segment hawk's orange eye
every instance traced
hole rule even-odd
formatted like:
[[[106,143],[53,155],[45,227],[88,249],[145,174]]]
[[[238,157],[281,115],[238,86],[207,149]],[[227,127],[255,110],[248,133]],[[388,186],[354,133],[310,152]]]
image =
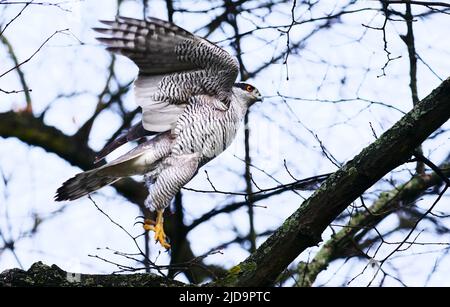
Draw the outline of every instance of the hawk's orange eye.
[[[253,91],[253,87],[251,85],[247,85],[246,87],[246,91],[251,92]]]

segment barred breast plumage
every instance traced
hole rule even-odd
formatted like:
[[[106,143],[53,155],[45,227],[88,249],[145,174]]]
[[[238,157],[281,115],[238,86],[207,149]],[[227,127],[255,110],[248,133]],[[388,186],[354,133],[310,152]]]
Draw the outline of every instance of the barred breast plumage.
[[[146,181],[150,192],[145,204],[153,210],[160,209],[167,207],[174,196],[196,173],[199,167],[207,163],[225,150],[232,142],[247,110],[247,106],[234,99],[231,100],[229,108],[225,108],[222,102],[210,96],[202,95],[191,98],[184,112],[179,118],[172,134],[173,139],[171,152],[154,172],[149,173]],[[169,190],[175,192],[168,197]]]
[[[201,160],[205,161],[216,156],[226,149],[233,139],[235,135],[242,117],[242,111],[234,102],[228,110],[222,102],[210,96],[202,95],[192,97],[185,111],[178,120],[173,133],[176,137],[173,147],[172,154],[176,155],[187,154],[195,152],[201,153]]]

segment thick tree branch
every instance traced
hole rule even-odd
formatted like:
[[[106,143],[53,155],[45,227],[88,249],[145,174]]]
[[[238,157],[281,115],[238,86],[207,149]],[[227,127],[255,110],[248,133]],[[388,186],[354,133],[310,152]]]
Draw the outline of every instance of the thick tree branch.
[[[149,287],[177,287],[186,286],[185,284],[153,274],[103,275],[79,274],[67,272],[54,265],[48,266],[41,262],[37,262],[32,265],[28,271],[17,269],[6,270],[0,274],[0,287],[24,287],[37,286],[80,287],[130,287],[134,286]]]
[[[308,248],[320,242],[322,233],[331,222],[349,205],[386,174],[409,159],[416,148],[434,131],[447,121],[450,117],[450,79],[447,79],[436,89],[419,103],[408,113],[378,139],[327,179],[321,187],[308,199],[301,206],[296,212],[289,217],[277,231],[250,256],[244,261],[230,270],[226,277],[212,284],[230,286],[263,286],[272,285],[280,274],[297,256]]]
[[[441,185],[444,180],[440,175],[434,173],[427,175],[416,175],[407,182],[395,188],[390,191],[381,193],[378,199],[365,211],[353,216],[344,228],[332,236],[321,248],[310,263],[301,263],[299,266],[299,275],[298,286],[311,286],[314,282],[319,273],[326,269],[332,261],[344,255],[348,255],[350,250],[355,250],[354,244],[368,231],[374,226],[381,222],[387,216],[397,211],[402,206],[408,206],[413,203],[426,192],[429,188]],[[450,164],[447,163],[440,166],[442,173],[449,178],[450,174]],[[357,233],[358,238],[354,238]]]

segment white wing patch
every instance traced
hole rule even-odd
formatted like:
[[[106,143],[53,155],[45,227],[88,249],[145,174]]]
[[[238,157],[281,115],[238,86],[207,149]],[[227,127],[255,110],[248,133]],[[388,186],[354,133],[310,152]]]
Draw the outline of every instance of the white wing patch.
[[[163,101],[158,101],[155,96],[159,90],[160,83],[164,75],[152,75],[148,76],[144,75],[140,75],[134,84],[135,86],[135,92],[136,102],[142,109],[142,120],[143,126],[147,131],[161,132],[173,129],[174,128],[179,117],[183,112],[187,104],[180,104],[178,105]]]

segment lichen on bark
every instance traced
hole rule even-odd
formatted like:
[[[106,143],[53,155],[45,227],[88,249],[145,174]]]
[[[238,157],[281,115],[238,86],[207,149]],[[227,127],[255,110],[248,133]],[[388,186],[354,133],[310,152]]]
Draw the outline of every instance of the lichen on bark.
[[[167,278],[153,274],[111,274],[107,275],[95,274],[82,274],[67,272],[55,265],[50,266],[46,265],[41,262],[35,262],[27,271],[16,268],[4,271],[0,275],[0,287],[31,287],[46,286],[69,287],[182,287],[187,285],[183,283]]]

